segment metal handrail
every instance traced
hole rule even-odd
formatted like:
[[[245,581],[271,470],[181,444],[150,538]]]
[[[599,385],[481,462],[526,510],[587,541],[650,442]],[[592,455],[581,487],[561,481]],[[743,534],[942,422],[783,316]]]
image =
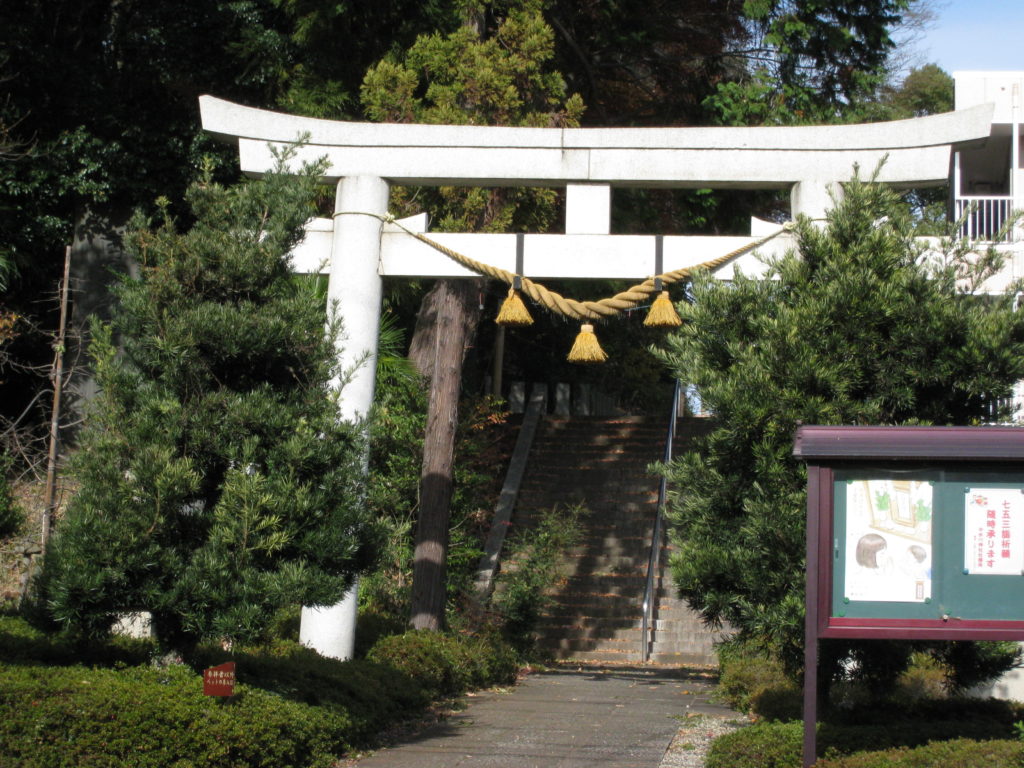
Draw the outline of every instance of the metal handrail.
[[[650,641],[648,635],[652,611],[654,576],[658,569],[660,557],[663,511],[666,502],[667,488],[667,478],[663,472],[659,484],[659,492],[656,513],[653,527],[651,547],[648,560],[647,573],[642,604],[641,639],[641,662],[647,662],[650,657]],[[673,393],[672,404],[663,457],[664,464],[671,462],[682,386],[680,380],[676,379]]]
[[[1002,241],[1008,242],[1013,240],[1013,232],[1002,232],[1005,223],[1011,218],[1013,198],[1007,195],[968,196],[959,194],[955,199],[954,219],[960,223],[959,237],[993,242]]]

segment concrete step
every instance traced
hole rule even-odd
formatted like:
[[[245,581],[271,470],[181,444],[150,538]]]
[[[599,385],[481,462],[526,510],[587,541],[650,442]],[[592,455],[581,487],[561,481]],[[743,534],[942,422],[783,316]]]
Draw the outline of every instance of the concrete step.
[[[636,664],[640,659],[640,646],[633,650],[626,649],[618,650],[603,649],[599,650],[584,650],[569,648],[555,649],[552,655],[559,660],[573,660],[573,662],[581,662],[585,664]]]
[[[609,627],[597,625],[583,627],[542,627],[546,641],[550,644],[554,641],[561,644],[582,647],[581,643],[598,642],[640,642],[640,627]],[[558,633],[556,638],[553,632],[556,628]]]
[[[563,637],[541,637],[538,642],[538,646],[546,650],[563,652],[598,651],[639,652],[640,646],[640,633],[637,629],[633,634],[628,636],[567,638]]]
[[[582,522],[583,542],[565,555],[559,581],[549,592],[554,601],[538,624],[539,642],[557,657],[594,661],[637,661],[640,656],[640,614],[660,477],[647,469],[664,455],[665,426],[660,419],[629,417],[545,419],[529,459],[511,531],[528,531],[542,511],[556,504],[581,503],[591,512]],[[708,655],[711,642],[698,617],[676,598],[674,588],[659,581],[655,594],[654,618],[648,632],[652,650],[671,663],[685,657],[687,663],[698,663]],[[680,420],[675,449],[681,452],[696,433],[707,430],[707,422]],[[661,580],[665,576],[671,550],[666,547],[661,550]]]
[[[602,541],[599,546],[595,546],[595,542],[591,540],[570,549],[566,553],[566,560],[591,557],[594,562],[604,564],[619,560],[633,562],[642,561],[646,565],[649,553],[649,543],[644,547],[644,539],[640,536],[630,539],[628,543],[609,536],[607,541]],[[662,549],[662,555],[667,551]]]
[[[685,666],[695,666],[713,668],[717,668],[718,663],[717,654],[712,651],[707,653],[696,651],[663,652],[651,651],[649,658],[651,663]]]
[[[563,625],[571,625],[585,624],[598,620],[622,619],[630,624],[639,624],[641,609],[638,601],[631,601],[627,603],[616,603],[607,600],[600,602],[582,602],[578,603],[564,602],[549,606],[542,615],[539,621],[546,624]]]
[[[655,624],[657,628],[666,630],[674,626],[679,626],[691,623],[696,626],[705,626],[703,621],[699,614],[691,609],[685,603],[670,595],[659,598],[659,604],[655,610]]]

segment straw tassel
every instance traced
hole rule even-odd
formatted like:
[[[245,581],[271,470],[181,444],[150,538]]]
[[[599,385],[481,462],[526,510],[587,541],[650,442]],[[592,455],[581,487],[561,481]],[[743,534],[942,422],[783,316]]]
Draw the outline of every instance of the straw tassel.
[[[498,325],[513,327],[520,327],[532,325],[534,321],[514,286],[509,289],[508,295],[501,307],[495,321]]]
[[[602,363],[607,359],[607,355],[602,349],[594,332],[593,325],[584,323],[567,358],[570,362],[583,363]]]
[[[662,291],[658,297],[653,303],[643,324],[648,327],[677,327],[681,325],[682,321],[679,316],[670,299],[668,291]]]

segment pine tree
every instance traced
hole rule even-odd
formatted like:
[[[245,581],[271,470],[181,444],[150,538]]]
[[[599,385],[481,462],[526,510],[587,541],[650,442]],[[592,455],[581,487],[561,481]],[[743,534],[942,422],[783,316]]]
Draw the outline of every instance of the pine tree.
[[[169,218],[156,225],[137,217],[128,241],[142,274],[120,283],[118,308],[111,325],[95,324],[92,351],[100,388],[73,464],[80,487],[48,553],[43,586],[53,617],[79,632],[92,635],[105,633],[118,613],[149,611],[161,646],[186,652],[201,639],[255,640],[275,611],[287,604],[331,604],[340,600],[355,574],[372,560],[375,529],[360,501],[363,446],[355,428],[338,420],[338,399],[330,384],[337,376],[334,343],[341,329],[330,321],[325,334],[325,300],[315,279],[292,276],[287,255],[302,236],[302,225],[311,215],[318,167],[306,167],[298,178],[283,173],[284,153],[275,174],[227,189],[203,179],[186,195],[196,222],[182,233]]]
[[[692,304],[680,307],[686,322],[661,353],[676,376],[695,383],[715,415],[715,427],[698,450],[680,457],[668,470],[675,492],[669,516],[675,552],[671,567],[682,594],[712,622],[728,621],[747,639],[782,655],[794,670],[801,666],[803,642],[806,470],[791,454],[797,424],[970,425],[991,420],[996,399],[1009,395],[1013,382],[1024,377],[1024,313],[1013,312],[1013,295],[983,296],[971,293],[999,263],[992,253],[971,258],[962,244],[930,258],[915,241],[912,221],[892,191],[855,179],[845,187],[845,199],[830,212],[824,228],[803,219],[796,228],[797,250],[769,264],[765,277],[755,279],[738,274],[730,285],[703,274],[694,279]]]

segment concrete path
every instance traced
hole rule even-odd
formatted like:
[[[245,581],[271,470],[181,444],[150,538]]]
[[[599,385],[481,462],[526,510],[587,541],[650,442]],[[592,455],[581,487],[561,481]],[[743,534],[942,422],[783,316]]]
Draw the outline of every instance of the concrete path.
[[[468,708],[398,744],[359,761],[359,768],[453,768],[457,766],[486,768],[658,768],[681,723],[697,714],[729,716],[731,711],[708,700],[715,683],[705,675],[666,668],[634,667],[606,667],[563,665],[553,670],[531,674],[511,691],[481,693],[468,700]]]

